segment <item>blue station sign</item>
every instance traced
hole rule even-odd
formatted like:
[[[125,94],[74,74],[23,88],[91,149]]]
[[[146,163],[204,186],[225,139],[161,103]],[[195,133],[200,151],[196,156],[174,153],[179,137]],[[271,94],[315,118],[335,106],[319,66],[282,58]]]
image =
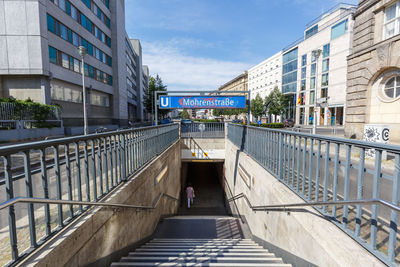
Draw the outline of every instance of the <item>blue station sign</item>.
[[[159,107],[162,109],[223,109],[228,109],[245,108],[246,102],[245,96],[159,96]]]

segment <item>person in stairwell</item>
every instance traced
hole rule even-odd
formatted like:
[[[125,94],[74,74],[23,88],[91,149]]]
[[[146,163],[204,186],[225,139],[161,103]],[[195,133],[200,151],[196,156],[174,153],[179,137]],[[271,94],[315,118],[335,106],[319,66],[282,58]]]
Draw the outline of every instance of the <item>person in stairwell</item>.
[[[190,185],[192,184],[188,184],[187,189],[186,187],[187,200],[188,208],[190,208],[191,203],[193,206],[193,199],[195,195],[194,194],[194,190],[192,186]]]

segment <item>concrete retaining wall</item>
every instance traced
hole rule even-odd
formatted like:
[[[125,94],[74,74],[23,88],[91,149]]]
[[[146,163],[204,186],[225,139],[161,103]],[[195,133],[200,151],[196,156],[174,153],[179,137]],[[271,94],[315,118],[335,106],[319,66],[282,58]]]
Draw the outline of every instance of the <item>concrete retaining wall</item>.
[[[244,199],[240,199],[236,201],[240,215],[245,217],[254,236],[256,241],[263,245],[295,266],[385,266],[381,262],[336,226],[322,217],[314,208],[304,208],[309,212],[293,212],[289,215],[285,212],[254,212],[249,208]],[[224,175],[226,180],[224,185],[226,193],[231,187],[233,196],[245,192],[253,205],[260,205],[294,203],[300,203],[304,201],[246,154],[238,151],[236,146],[226,139],[226,154]],[[237,213],[237,209],[231,203],[231,209],[233,213]],[[241,174],[237,171],[239,165],[242,170]]]
[[[0,133],[0,141],[15,141],[29,139],[33,139],[51,136],[59,136],[64,135],[64,128],[62,127],[58,127],[56,128],[44,128],[24,129],[20,129],[2,130]]]
[[[179,205],[178,201],[163,197],[155,210],[120,209],[116,210],[108,208],[95,208],[91,210],[50,241],[41,249],[20,266],[109,266],[112,261],[118,261],[121,256],[125,255],[134,247],[147,240],[152,235],[162,215],[176,214]],[[152,206],[160,193],[166,193],[179,199],[180,187],[180,169],[181,165],[180,150],[180,142],[178,141],[161,155],[155,159],[126,183],[116,189],[106,201],[113,203],[119,203],[137,205]],[[167,166],[167,171],[160,181],[156,183],[156,177],[164,171]]]

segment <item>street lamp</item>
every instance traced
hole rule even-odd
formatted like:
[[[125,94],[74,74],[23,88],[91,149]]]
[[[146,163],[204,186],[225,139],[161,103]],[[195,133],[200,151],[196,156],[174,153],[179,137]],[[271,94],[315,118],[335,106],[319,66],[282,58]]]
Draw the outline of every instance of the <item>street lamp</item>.
[[[315,86],[314,103],[315,103],[314,108],[313,129],[312,133],[315,134],[316,134],[317,113],[317,103],[318,85],[318,59],[322,51],[321,49],[317,49],[312,51],[312,54],[315,59],[316,63],[315,78]]]
[[[82,66],[81,64],[82,75],[82,79],[83,97],[83,107],[84,125],[84,135],[87,135],[88,133],[87,111],[86,92],[85,82],[84,63],[84,57],[87,53],[87,49],[83,46],[79,46],[78,48],[78,52],[81,58]]]

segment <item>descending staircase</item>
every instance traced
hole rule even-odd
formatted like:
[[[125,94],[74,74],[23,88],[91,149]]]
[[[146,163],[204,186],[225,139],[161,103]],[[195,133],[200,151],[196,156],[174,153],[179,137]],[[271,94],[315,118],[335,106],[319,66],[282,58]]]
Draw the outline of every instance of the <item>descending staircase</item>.
[[[260,266],[281,267],[292,266],[289,264],[284,264],[281,258],[277,258],[273,253],[269,253],[268,251],[249,239],[228,239],[210,238],[206,239],[168,238],[155,238],[133,252],[126,257],[122,257],[118,263],[112,263],[111,267],[134,266],[227,266],[242,266],[252,267]]]

